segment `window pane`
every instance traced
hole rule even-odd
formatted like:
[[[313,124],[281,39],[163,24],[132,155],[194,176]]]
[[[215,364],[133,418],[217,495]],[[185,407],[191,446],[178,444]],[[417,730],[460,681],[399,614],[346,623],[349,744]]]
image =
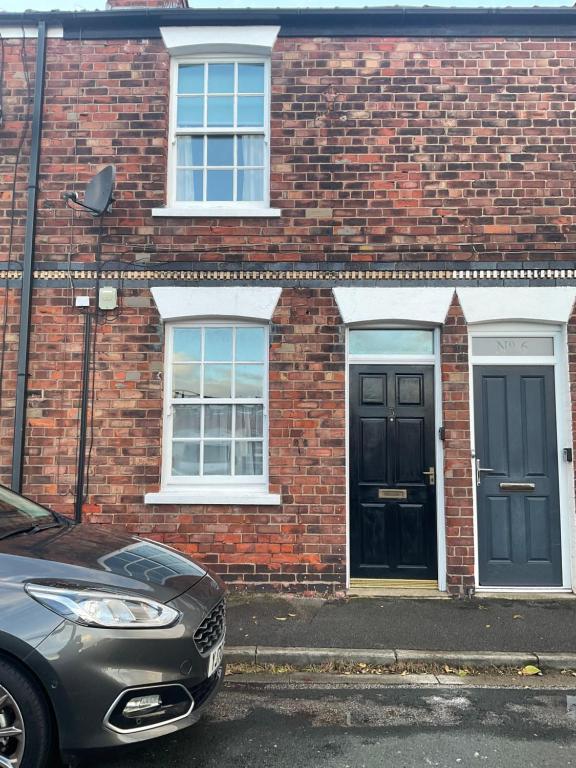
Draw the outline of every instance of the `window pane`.
[[[239,170],[237,177],[237,199],[241,201],[252,201],[263,200],[264,196],[264,183],[263,170]]]
[[[215,127],[225,127],[233,125],[234,110],[233,107],[233,96],[210,96],[208,99],[208,126]]]
[[[204,121],[204,97],[186,97],[178,97],[177,114],[177,123],[178,127],[198,127],[203,125]]]
[[[208,64],[208,93],[234,93],[234,64]]]
[[[241,93],[264,93],[264,64],[238,64],[238,91]]]
[[[263,475],[263,446],[262,442],[240,442],[238,440],[235,444],[235,475]]]
[[[263,126],[264,116],[264,100],[263,96],[238,96],[238,107],[237,126]]]
[[[234,140],[233,136],[215,136],[213,137],[208,137],[207,148],[207,165],[212,166],[234,166]]]
[[[178,69],[178,93],[196,94],[204,92],[204,64],[198,64],[196,65],[180,65]]]
[[[231,475],[231,441],[219,442],[210,442],[204,442],[204,475]]]
[[[203,180],[204,172],[200,170],[177,169],[177,187],[176,196],[178,201],[195,201],[203,199]]]
[[[207,405],[205,408],[204,437],[230,437],[232,433],[232,406],[228,405]]]
[[[204,367],[204,397],[209,398],[224,398],[231,397],[231,390],[232,368],[231,364],[206,364]]]
[[[180,437],[187,438],[200,437],[201,415],[201,405],[175,405],[173,415],[173,437]]]
[[[208,170],[207,173],[207,190],[206,199],[209,201],[228,201],[233,200],[233,171]]]
[[[235,426],[236,432],[236,437],[261,437],[263,434],[263,406],[259,405],[236,405],[236,422]]]
[[[381,354],[432,354],[434,350],[433,341],[433,331],[425,330],[395,330],[376,329],[372,330],[350,330],[350,354],[360,355]]]
[[[195,475],[199,475],[199,465],[200,447],[199,443],[193,442],[173,442],[172,447],[172,474],[178,476]]]
[[[201,332],[199,328],[175,328],[173,334],[173,355],[175,361],[199,361],[201,358]]]
[[[264,328],[246,328],[238,327],[236,331],[236,360],[242,362],[252,362],[263,361],[265,352],[264,348],[265,332]]]
[[[236,367],[236,388],[235,393],[236,397],[261,397],[263,394],[263,365],[252,365],[238,364]]]
[[[203,137],[189,136],[177,136],[177,164],[180,166],[200,166],[204,165],[203,154],[204,141]]]
[[[238,136],[238,158],[237,162],[238,166],[264,166],[264,138],[261,136]]]
[[[179,364],[173,366],[173,397],[177,398],[196,397],[200,396],[200,364]]]
[[[206,328],[205,333],[205,348],[204,359],[211,362],[216,361],[231,361],[233,356],[232,345],[232,328]]]

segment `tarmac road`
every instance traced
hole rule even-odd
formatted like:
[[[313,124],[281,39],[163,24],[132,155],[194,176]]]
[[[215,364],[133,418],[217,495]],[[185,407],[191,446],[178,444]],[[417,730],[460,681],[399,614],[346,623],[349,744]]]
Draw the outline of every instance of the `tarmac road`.
[[[485,688],[465,685],[435,686],[368,684],[359,679],[347,680],[347,685],[334,685],[324,677],[315,681],[291,683],[282,680],[272,685],[244,684],[233,678],[201,722],[193,729],[130,751],[95,758],[89,765],[104,768],[315,768],[416,768],[432,766],[439,768],[576,768],[576,690],[547,688],[544,679],[537,688]]]

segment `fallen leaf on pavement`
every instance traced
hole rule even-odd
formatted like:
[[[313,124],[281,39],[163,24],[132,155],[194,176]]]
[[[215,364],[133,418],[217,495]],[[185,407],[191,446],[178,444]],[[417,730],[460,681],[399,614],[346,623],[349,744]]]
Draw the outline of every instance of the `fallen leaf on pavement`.
[[[533,665],[526,665],[521,669],[519,673],[520,675],[529,676],[542,675],[541,670],[537,667]]]
[[[523,616],[519,614],[515,614],[514,616],[513,614],[513,619],[521,619],[525,618]]]
[[[275,617],[275,620],[280,621],[286,621],[287,619],[287,617]]]

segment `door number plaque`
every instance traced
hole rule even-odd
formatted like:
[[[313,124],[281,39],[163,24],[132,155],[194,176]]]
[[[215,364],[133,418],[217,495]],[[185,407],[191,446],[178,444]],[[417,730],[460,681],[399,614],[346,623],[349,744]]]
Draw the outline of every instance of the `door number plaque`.
[[[407,489],[378,489],[378,499],[384,499],[407,500]]]

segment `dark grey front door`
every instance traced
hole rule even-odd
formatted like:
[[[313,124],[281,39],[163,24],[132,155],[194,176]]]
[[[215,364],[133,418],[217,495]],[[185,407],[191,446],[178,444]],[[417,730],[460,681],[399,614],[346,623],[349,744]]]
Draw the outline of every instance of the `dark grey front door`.
[[[528,586],[541,587],[562,585],[561,540],[554,370],[551,366],[479,366],[474,368],[476,477],[477,482],[479,579],[480,586]]]

